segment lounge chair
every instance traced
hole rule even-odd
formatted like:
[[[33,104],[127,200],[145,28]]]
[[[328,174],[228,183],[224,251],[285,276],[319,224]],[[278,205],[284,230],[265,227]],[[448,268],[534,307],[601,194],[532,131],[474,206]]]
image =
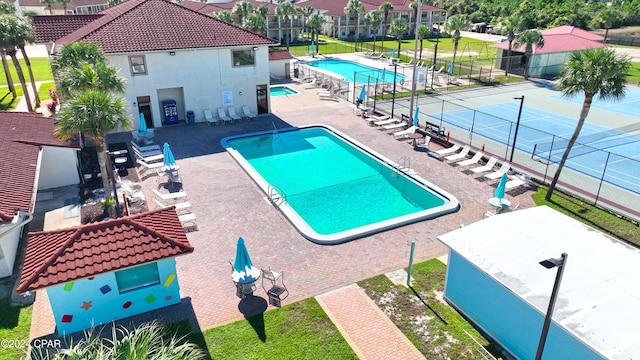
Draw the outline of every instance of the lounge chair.
[[[317,78],[313,78],[313,80],[305,85],[304,88],[305,89],[311,89],[316,88],[317,84]]]
[[[279,76],[274,74],[270,72],[270,76],[271,80],[278,81],[282,80],[286,77],[282,76]]]
[[[158,209],[161,208],[166,208],[170,206],[175,206],[175,209],[178,214],[179,215],[188,213],[191,210],[189,210],[192,206],[190,202],[181,202],[170,205],[166,205],[161,202],[156,198],[154,196],[153,200],[155,203]]]
[[[407,135],[411,134],[415,132],[417,127],[416,126],[412,126],[402,131],[394,132],[392,135],[397,139],[403,139],[407,137]]]
[[[158,151],[148,152],[144,153],[140,153],[134,148],[134,152],[136,159],[141,160],[147,163],[153,163],[159,161],[163,161],[164,159],[164,155],[162,152]]]
[[[389,130],[393,130],[408,126],[408,123],[404,122],[399,122],[397,123],[380,126],[380,129],[383,129],[389,131]]]
[[[249,109],[247,105],[243,105],[242,108],[244,116],[249,119],[254,119],[257,117],[256,114],[252,113],[250,109]]]
[[[456,166],[461,167],[469,166],[478,163],[483,156],[484,156],[484,152],[476,152],[472,158],[467,160],[463,160],[455,163]]]
[[[426,135],[424,139],[420,142],[417,139],[414,145],[415,148],[424,148],[429,149],[429,145],[431,140],[431,137],[427,135]]]
[[[193,213],[187,213],[189,214],[179,215],[178,217],[180,222],[183,227],[184,228],[195,227],[196,225],[196,215]]]
[[[242,118],[236,114],[238,113],[235,112],[235,108],[231,107],[229,107],[228,106],[227,111],[229,115],[233,121],[240,121]]]
[[[400,121],[398,120],[394,118],[395,119],[387,119],[374,122],[374,125],[379,126],[385,126],[390,124],[397,123]]]
[[[155,196],[159,199],[164,202],[167,201],[175,201],[179,199],[185,199],[187,198],[187,194],[183,191],[179,192],[173,192],[164,194],[159,192],[157,189],[153,188],[152,187],[152,191]]]
[[[460,159],[464,158],[467,156],[471,149],[469,145],[465,145],[459,153],[447,156],[445,158],[446,161],[456,161]]]
[[[164,164],[163,162],[148,163],[143,160],[137,158],[136,162],[141,166],[141,170],[146,172],[150,170],[154,172],[154,174],[159,176],[162,172],[160,171]]]
[[[460,149],[460,146],[456,144],[455,144],[450,147],[433,152],[436,157],[441,157],[455,152]]]
[[[477,167],[472,168],[468,169],[473,173],[476,174],[492,170],[498,160],[497,158],[492,156],[487,162],[485,165]]]
[[[370,58],[375,59],[383,59],[387,57],[383,54],[385,53],[380,53],[379,55],[375,55]]]
[[[231,122],[232,120],[232,118],[226,115],[225,109],[223,108],[219,108],[217,109],[218,113],[218,118],[226,123],[227,122]]]
[[[143,146],[139,145],[134,141],[132,141],[131,144],[133,149],[138,151],[142,153],[153,151],[160,151],[160,147],[156,144],[154,144]]]
[[[504,162],[500,168],[500,169],[494,172],[487,174],[484,175],[485,178],[489,180],[494,180],[500,178],[503,174],[508,172],[510,168],[510,163],[506,162]]]
[[[530,179],[531,178],[527,175],[523,175],[519,176],[514,179],[510,180],[505,183],[505,188],[506,190],[510,190],[529,183]]]
[[[214,117],[210,109],[204,109],[204,115],[206,120],[208,124],[209,125],[218,123],[218,119]]]
[[[320,93],[318,94],[321,100],[331,100],[338,101],[338,97],[330,93]]]

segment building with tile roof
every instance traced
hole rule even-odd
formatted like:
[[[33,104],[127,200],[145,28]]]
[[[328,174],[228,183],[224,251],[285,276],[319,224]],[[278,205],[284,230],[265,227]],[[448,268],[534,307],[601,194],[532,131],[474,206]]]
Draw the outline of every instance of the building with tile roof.
[[[175,257],[193,252],[194,248],[189,243],[174,207],[167,208],[141,213],[120,218],[52,231],[29,233],[28,244],[21,279],[17,289],[18,293],[46,289],[60,336],[181,302],[175,262]]]
[[[541,78],[554,76],[560,73],[562,67],[572,52],[592,48],[596,48],[605,47],[604,41],[604,37],[589,32],[573,26],[562,26],[554,28],[539,31],[544,36],[544,47],[533,46],[533,52],[529,64],[529,75],[535,77]],[[524,73],[525,53],[525,45],[512,49],[511,63],[509,66],[510,72],[519,73]],[[501,69],[506,69],[508,48],[508,42],[505,41],[491,46],[498,48],[496,60]]]
[[[50,8],[44,3],[39,0],[9,0],[24,13],[28,13],[36,15],[56,15],[79,14],[92,14],[97,13],[109,7],[107,0],[72,0],[66,4],[66,11],[64,5],[58,1],[51,4]]]
[[[205,121],[203,109],[235,106],[237,113],[244,104],[257,114],[270,112],[268,95],[269,75],[268,46],[279,44],[272,39],[223,22],[204,14],[165,0],[130,0],[102,11],[99,18],[55,40],[50,53],[55,54],[61,46],[78,41],[95,43],[105,52],[110,63],[119,68],[127,83],[125,98],[130,104],[132,118],[139,119],[139,112],[144,114],[149,127],[160,127],[175,122],[166,116],[164,104],[176,104],[171,110],[177,114],[178,120],[186,121],[186,111],[194,111],[196,122]],[[48,24],[49,31],[55,31],[53,24]],[[36,35],[41,30],[36,26]]]
[[[54,119],[44,117],[39,113],[9,112],[0,111],[0,182],[0,278],[12,275],[16,253],[21,236],[23,227],[31,220],[37,191],[79,183],[80,179],[77,170],[77,143],[60,141],[53,135],[55,128]]]

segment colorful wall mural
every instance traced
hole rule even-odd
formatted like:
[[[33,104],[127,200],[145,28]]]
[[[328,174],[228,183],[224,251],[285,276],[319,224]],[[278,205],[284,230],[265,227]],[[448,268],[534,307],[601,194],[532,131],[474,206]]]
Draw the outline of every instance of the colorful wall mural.
[[[175,261],[174,257],[162,260],[78,280],[69,282],[48,288],[47,292],[53,312],[59,336],[83,330],[88,328],[175,304],[180,303],[180,296]]]

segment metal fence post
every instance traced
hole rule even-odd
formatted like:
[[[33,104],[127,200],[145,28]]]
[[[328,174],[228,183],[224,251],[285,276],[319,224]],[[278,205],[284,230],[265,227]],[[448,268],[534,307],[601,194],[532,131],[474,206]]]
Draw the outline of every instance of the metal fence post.
[[[599,184],[598,190],[594,201],[596,203],[593,205],[597,205],[597,204],[599,197],[600,192],[602,187],[602,184],[604,180],[604,176],[605,176],[608,164],[611,154],[611,152],[607,152],[607,157]]]

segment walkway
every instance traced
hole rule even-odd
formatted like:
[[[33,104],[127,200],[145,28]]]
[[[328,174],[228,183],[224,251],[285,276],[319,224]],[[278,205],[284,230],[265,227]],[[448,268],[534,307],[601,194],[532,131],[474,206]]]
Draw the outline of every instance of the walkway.
[[[424,357],[404,335],[358,285],[354,284],[317,296],[316,299],[360,359],[374,360],[401,359],[405,360],[416,359],[424,359]]]

